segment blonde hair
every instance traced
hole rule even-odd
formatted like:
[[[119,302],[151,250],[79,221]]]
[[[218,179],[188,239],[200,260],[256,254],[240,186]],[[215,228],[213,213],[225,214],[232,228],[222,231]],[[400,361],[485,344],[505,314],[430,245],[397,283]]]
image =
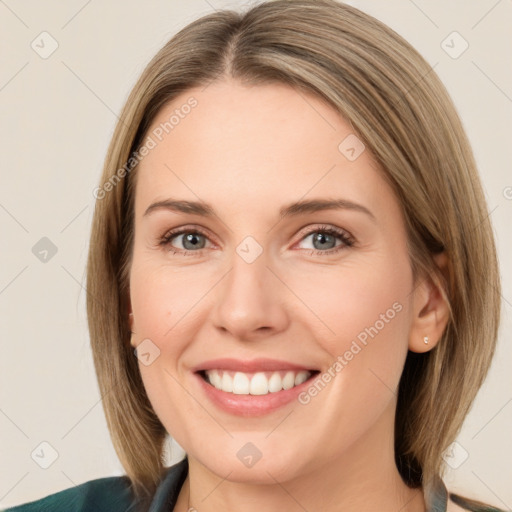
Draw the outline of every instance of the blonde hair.
[[[129,274],[133,240],[135,178],[138,166],[125,167],[136,154],[157,112],[182,92],[229,76],[249,84],[283,83],[324,99],[344,117],[377,160],[401,204],[406,222],[411,265],[415,276],[427,275],[440,284],[452,310],[449,323],[438,345],[427,354],[408,354],[399,388],[395,427],[396,464],[405,482],[412,487],[420,486],[441,471],[442,453],[455,438],[487,372],[495,349],[500,311],[500,282],[493,234],[473,155],[454,105],[432,68],[405,40],[373,17],[333,0],[275,0],[257,5],[244,13],[218,11],[193,22],[172,38],[149,63],[129,96],[112,139],[105,162],[93,221],[87,272],[87,309],[92,349],[107,422],[116,451],[138,496],[151,496],[162,477],[166,431],[149,402],[130,343],[128,316]],[[446,277],[437,269],[432,256],[444,251],[449,259]]]

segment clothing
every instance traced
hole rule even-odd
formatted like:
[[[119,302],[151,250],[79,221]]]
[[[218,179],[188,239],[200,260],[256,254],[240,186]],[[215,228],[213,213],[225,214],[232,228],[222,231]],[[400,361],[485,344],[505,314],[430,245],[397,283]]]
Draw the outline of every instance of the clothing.
[[[89,481],[75,487],[58,492],[36,501],[9,508],[5,512],[137,512],[138,508],[131,491],[128,476],[101,478]],[[180,491],[188,472],[188,458],[168,468],[152,499],[151,505],[147,512],[171,512],[175,505]],[[427,507],[427,512],[446,512],[448,496],[447,491],[442,479],[438,477],[431,486],[425,489],[425,499]],[[476,510],[463,505],[459,501],[459,505],[468,510]],[[492,508],[482,509],[482,512],[497,510]]]

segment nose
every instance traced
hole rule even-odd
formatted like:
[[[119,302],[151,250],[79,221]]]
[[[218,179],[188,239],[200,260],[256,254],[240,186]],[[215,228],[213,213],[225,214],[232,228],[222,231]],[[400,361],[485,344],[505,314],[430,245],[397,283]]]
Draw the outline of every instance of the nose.
[[[289,322],[285,302],[286,289],[282,283],[268,267],[266,258],[262,255],[250,264],[236,254],[234,254],[232,268],[219,285],[219,290],[213,311],[213,323],[217,329],[229,333],[235,338],[241,341],[250,341],[270,336],[286,329]]]

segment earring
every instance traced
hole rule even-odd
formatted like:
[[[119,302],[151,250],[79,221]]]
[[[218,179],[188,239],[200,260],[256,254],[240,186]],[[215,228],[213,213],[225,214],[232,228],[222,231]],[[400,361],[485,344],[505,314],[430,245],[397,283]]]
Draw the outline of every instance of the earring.
[[[424,343],[427,344],[429,343],[429,338],[430,337],[426,336],[424,338]]]

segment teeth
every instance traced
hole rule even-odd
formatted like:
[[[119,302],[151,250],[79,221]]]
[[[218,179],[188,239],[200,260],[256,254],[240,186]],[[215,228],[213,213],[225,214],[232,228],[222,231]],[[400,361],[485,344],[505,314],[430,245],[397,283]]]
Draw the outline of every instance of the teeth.
[[[224,390],[227,392],[233,392],[233,379],[226,373],[224,373],[222,377],[221,383],[221,387],[220,389]]]
[[[305,382],[313,374],[309,371],[305,371],[259,372],[252,374],[240,372],[232,372],[214,369],[205,371],[208,382],[216,388],[225,392],[230,392],[234,394],[249,395],[264,395],[290,389]]]
[[[309,377],[309,372],[300,372],[295,376],[294,385],[296,386],[301,384],[306,381]]]
[[[295,381],[295,376],[293,372],[287,372],[284,378],[283,379],[283,389],[288,390],[286,389],[290,389],[295,386],[294,385]]]
[[[269,385],[268,380],[265,375],[265,374],[260,372],[255,374],[252,378],[250,382],[249,394],[254,395],[264,395],[269,393]]]
[[[232,390],[234,394],[249,394],[250,388],[250,383],[249,379],[246,374],[240,372],[236,372],[234,376],[232,383]]]
[[[283,389],[281,377],[279,373],[276,372],[272,374],[272,375],[268,381],[268,390],[271,392],[277,392],[282,390]]]

